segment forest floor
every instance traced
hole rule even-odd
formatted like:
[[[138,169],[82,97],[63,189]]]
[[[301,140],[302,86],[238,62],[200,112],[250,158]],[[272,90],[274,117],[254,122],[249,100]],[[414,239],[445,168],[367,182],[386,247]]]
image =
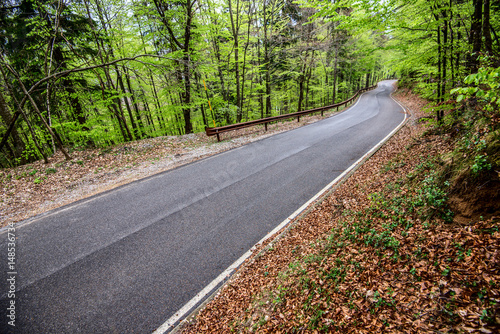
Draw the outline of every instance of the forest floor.
[[[180,136],[167,136],[141,140],[102,149],[97,148],[71,151],[72,160],[66,161],[59,151],[49,159],[49,164],[44,164],[43,160],[13,168],[4,168],[0,170],[0,228],[11,222],[18,222],[23,220],[84,198],[103,192],[139,179],[181,166],[199,159],[223,152],[272,135],[312,123],[338,113],[332,110],[323,117],[316,115],[302,117],[299,123],[295,119],[268,125],[268,132],[263,125],[234,131],[221,135],[222,141],[218,143],[216,137],[207,137],[204,132]]]
[[[467,212],[475,212],[462,201],[460,207],[453,207],[448,199],[438,172],[447,165],[443,158],[453,150],[453,140],[449,135],[437,133],[420,121],[426,114],[421,111],[427,102],[404,90],[400,90],[394,96],[412,110],[413,118],[373,156],[332,193],[310,208],[308,213],[294,221],[281,237],[257,248],[253,258],[247,260],[209,303],[194,317],[183,322],[179,330],[185,333],[312,333],[327,332],[350,333],[495,333],[500,332],[500,244],[499,217],[491,214],[467,216]],[[470,187],[468,192],[481,192],[479,187]],[[454,197],[468,197],[458,193]]]

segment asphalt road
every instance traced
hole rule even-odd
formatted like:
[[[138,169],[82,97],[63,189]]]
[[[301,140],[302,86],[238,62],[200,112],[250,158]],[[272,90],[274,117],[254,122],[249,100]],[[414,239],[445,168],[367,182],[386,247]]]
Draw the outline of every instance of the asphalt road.
[[[0,231],[0,308],[0,332],[9,332],[7,308],[11,300],[15,301],[15,330],[20,333],[151,333],[237,259],[304,203],[357,160],[395,128],[404,118],[403,109],[389,97],[392,81],[383,81],[376,90],[365,93],[354,107],[333,117],[290,131],[120,187],[116,189],[61,208],[22,223],[16,230],[15,298],[8,298],[8,235],[6,230]]]

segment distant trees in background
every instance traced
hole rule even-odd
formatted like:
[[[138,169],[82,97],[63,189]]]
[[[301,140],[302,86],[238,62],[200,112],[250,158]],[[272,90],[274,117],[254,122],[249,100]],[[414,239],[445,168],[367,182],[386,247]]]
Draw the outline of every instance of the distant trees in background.
[[[439,1],[419,0],[406,1],[390,0],[385,4],[391,8],[397,8],[397,15],[391,14],[388,20],[393,41],[391,42],[398,51],[394,53],[395,61],[395,69],[401,72],[403,79],[407,82],[413,81],[422,94],[429,99],[439,102],[446,101],[450,96],[450,89],[462,85],[464,77],[472,73],[477,73],[479,66],[500,66],[500,43],[499,39],[500,23],[500,2],[487,0],[474,0],[470,1],[454,0]]]
[[[382,78],[400,73],[407,79],[424,77],[420,90],[439,101],[446,99],[447,90],[458,85],[464,76],[480,67],[480,54],[496,56],[498,51],[498,5],[485,0],[464,1],[390,0],[383,2],[341,0],[300,3],[289,0],[154,0],[146,1],[128,0],[5,0],[0,8],[0,104],[1,166],[12,166],[36,159],[49,159],[57,149],[70,159],[70,148],[103,147],[138,139],[203,131],[206,126],[217,126],[322,106],[343,100],[359,88],[371,85]]]

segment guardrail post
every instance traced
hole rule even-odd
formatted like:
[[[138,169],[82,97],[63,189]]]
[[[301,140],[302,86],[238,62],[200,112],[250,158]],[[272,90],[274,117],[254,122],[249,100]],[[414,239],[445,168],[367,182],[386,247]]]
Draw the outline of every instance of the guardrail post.
[[[324,112],[324,110],[321,110],[321,115],[323,118]]]
[[[297,121],[300,122],[300,116],[297,116]]]
[[[216,133],[218,142],[220,142],[220,136],[218,132],[218,130],[216,130]]]
[[[263,124],[265,124],[265,131],[269,130],[268,129],[268,123],[267,122]]]

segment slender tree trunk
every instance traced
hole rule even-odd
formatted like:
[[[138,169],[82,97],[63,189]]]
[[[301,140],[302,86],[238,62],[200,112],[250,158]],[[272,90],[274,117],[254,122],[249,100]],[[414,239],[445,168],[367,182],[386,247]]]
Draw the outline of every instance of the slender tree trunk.
[[[234,66],[235,71],[236,95],[236,107],[237,105],[236,123],[241,122],[242,115],[241,104],[240,83],[239,58],[239,44],[240,14],[240,1],[236,0],[236,17],[234,17],[232,6],[232,0],[228,0],[228,4],[231,24],[231,29],[233,37],[234,54],[235,68]]]
[[[124,71],[127,84],[128,90],[131,96],[132,104],[135,113],[136,121],[138,125],[137,132],[136,134],[138,138],[142,138],[143,136],[144,126],[141,117],[138,104],[137,98],[134,91],[131,86],[130,76],[127,71],[124,67]]]
[[[203,104],[201,104],[201,109],[203,121],[205,127],[208,127],[208,121],[206,117],[205,109]],[[195,73],[195,77],[197,85],[197,88],[199,92],[202,92],[203,90],[200,83],[201,79],[198,73]]]
[[[247,31],[247,41],[246,41],[244,50],[242,68],[241,99],[241,103],[240,107],[242,114],[243,112],[243,106],[245,98],[244,91],[245,93],[246,77],[246,64],[248,48],[250,44],[250,31],[252,19],[253,12],[253,8],[250,7],[249,10],[248,18]],[[248,109],[245,116],[246,121],[247,119],[248,121]],[[248,5],[251,6],[251,4]]]
[[[455,47],[454,30],[452,25],[453,19],[453,13],[452,0],[450,0],[450,18],[449,22],[450,40],[450,48],[449,52],[450,56],[450,65],[451,79],[451,83],[452,87],[455,87],[455,68],[454,64],[455,64],[454,60],[455,52]]]
[[[334,61],[333,78],[332,100],[332,104],[335,104],[336,97],[337,91],[338,70],[338,42],[339,41],[335,40],[335,57]]]
[[[298,79],[298,83],[299,87],[298,86],[299,92],[297,108],[297,112],[303,110],[304,90],[304,86],[306,79],[307,65],[307,61],[309,54],[306,50],[305,58],[303,62],[300,74]]]
[[[310,105],[309,102],[310,81],[312,73],[312,70],[310,66],[309,69],[307,71],[306,89],[305,106],[306,110],[308,109]]]
[[[258,98],[260,109],[261,119],[264,118],[264,102],[263,100],[264,92],[262,88],[263,79],[262,78],[262,74],[260,70],[258,72],[258,84],[259,82]],[[257,57],[259,64],[259,70],[262,66],[261,60],[261,56],[260,39],[257,43]]]
[[[472,53],[470,57],[469,64],[469,68],[471,73],[477,73],[479,64],[479,59],[478,59],[481,48],[482,36],[481,32],[482,22],[482,18],[483,0],[473,0],[474,11],[471,24],[470,43],[472,47]]]
[[[442,75],[441,96],[443,102],[445,97],[446,92],[447,74],[447,60],[448,38],[448,23],[446,19],[443,24],[443,35],[444,39],[442,65],[442,70],[443,70]]]
[[[485,51],[488,55],[492,55],[493,53],[492,41],[490,29],[490,0],[484,0],[483,17],[483,23],[482,32],[484,39],[484,47]]]
[[[271,116],[272,107],[271,102],[271,88],[270,57],[270,42],[268,34],[268,25],[269,25],[268,21],[269,17],[267,16],[267,12],[268,8],[265,0],[264,1],[263,13],[264,23],[263,27],[264,31],[264,56],[265,78],[266,100],[266,117]]]
[[[125,105],[131,122],[132,128],[132,130],[136,139],[139,138],[138,130],[134,118],[132,114],[132,109],[129,103],[128,98],[127,96],[124,96],[123,99]],[[126,90],[124,85],[122,76],[118,67],[119,66],[116,66],[117,82],[119,85],[122,91],[125,95],[127,94],[127,90]]]
[[[441,76],[442,72],[441,73],[442,60],[442,56],[441,35],[441,30],[438,26],[437,33],[438,54],[438,78],[436,83],[437,87],[436,89],[437,91],[437,101],[441,103],[441,84],[442,80]],[[439,119],[439,113],[438,115],[438,121]]]
[[[152,117],[152,113],[147,100],[144,89],[141,88],[142,93],[140,97],[141,97],[145,111],[146,111],[146,117],[148,121],[148,123],[152,128],[153,132],[156,133],[156,129],[153,118]]]

